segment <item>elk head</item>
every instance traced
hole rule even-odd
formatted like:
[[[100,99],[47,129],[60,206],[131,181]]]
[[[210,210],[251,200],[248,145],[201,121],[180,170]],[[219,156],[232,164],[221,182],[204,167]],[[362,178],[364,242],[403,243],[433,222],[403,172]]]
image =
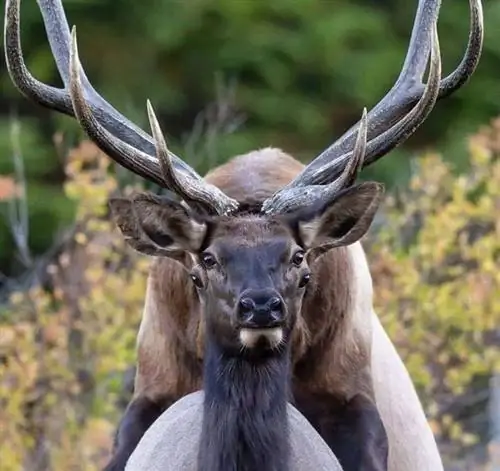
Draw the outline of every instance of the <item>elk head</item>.
[[[239,203],[206,181],[178,157],[169,151],[149,101],[148,114],[152,131],[152,137],[121,115],[96,92],[83,71],[78,55],[75,29],[70,33],[60,0],[38,0],[52,51],[65,88],[60,89],[41,83],[30,74],[24,62],[20,41],[20,0],[7,0],[5,18],[5,47],[8,70],[14,83],[28,97],[44,106],[75,117],[98,147],[117,162],[135,173],[176,193],[182,202],[144,194],[129,199],[117,198],[110,203],[121,230],[132,246],[147,254],[174,258],[185,263],[200,299],[213,323],[231,331],[231,342],[251,347],[256,341],[258,329],[264,329],[271,346],[276,346],[291,328],[297,315],[309,274],[309,268],[317,256],[333,248],[354,243],[367,231],[380,201],[381,185],[371,182],[355,185],[359,170],[374,162],[407,139],[424,121],[438,100],[455,92],[470,78],[478,63],[483,41],[482,8],[480,0],[470,0],[471,28],[467,50],[459,66],[441,81],[441,64],[437,28],[440,0],[420,0],[408,51],[400,76],[390,91],[369,113],[364,112],[361,120],[311,162],[294,180],[263,202],[256,214],[245,214],[239,210]],[[430,64],[427,85],[422,82],[428,62]]]
[[[115,198],[109,201],[117,223],[130,245],[143,253],[174,258],[185,265],[200,299],[208,329],[216,329],[226,343],[225,347],[238,352],[242,346],[250,348],[257,344],[260,338],[266,338],[271,349],[276,347],[289,336],[301,307],[302,297],[311,276],[310,266],[318,256],[335,247],[350,245],[360,239],[368,229],[376,212],[382,192],[382,185],[371,182],[352,185],[363,160],[366,140],[366,117],[365,113],[353,157],[340,177],[332,183],[328,198],[322,199],[315,204],[285,214],[237,213],[229,216],[202,214],[172,199],[148,194],[139,194],[132,198]],[[153,134],[157,140],[157,154],[164,168],[170,168],[168,152],[152,109],[148,102],[148,108]]]

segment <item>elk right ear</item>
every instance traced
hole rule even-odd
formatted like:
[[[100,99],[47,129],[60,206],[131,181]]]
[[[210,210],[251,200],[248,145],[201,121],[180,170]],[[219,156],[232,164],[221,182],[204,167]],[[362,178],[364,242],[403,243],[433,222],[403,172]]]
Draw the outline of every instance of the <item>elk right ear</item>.
[[[299,229],[301,237],[309,251],[309,256],[311,260],[335,247],[347,246],[356,242],[368,231],[380,203],[383,192],[383,185],[373,182],[365,182],[343,190],[330,204],[325,207],[311,220],[299,223]]]
[[[154,256],[165,256],[177,259],[183,257],[186,252],[198,252],[206,232],[206,224],[196,221],[181,204],[170,199],[144,193],[131,198],[113,198],[108,202],[116,223],[130,246],[142,253]]]

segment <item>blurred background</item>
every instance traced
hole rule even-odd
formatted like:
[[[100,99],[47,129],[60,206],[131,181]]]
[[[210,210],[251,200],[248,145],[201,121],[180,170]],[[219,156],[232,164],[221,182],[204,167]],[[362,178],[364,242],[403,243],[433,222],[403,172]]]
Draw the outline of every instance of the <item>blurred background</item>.
[[[90,143],[74,121],[30,103],[12,86],[3,60],[0,69],[0,470],[99,470],[107,459],[114,430],[132,391],[135,337],[142,309],[148,260],[127,248],[109,219],[106,202],[110,195],[142,188],[157,189],[113,164]],[[267,146],[280,147],[307,163],[358,119],[364,106],[371,108],[394,83],[404,60],[416,8],[417,0],[190,0],[63,0],[69,23],[77,25],[81,60],[94,86],[117,108],[147,131],[146,98],[151,99],[171,147],[201,173],[237,154]],[[428,120],[406,144],[364,172],[362,177],[384,181],[389,194],[365,243],[375,283],[376,309],[415,381],[448,470],[500,470],[500,318],[500,85],[500,0],[484,0],[485,40],[481,62],[471,81],[450,98],[439,102]],[[22,40],[28,67],[39,80],[60,85],[36,1],[22,1]],[[443,0],[439,24],[444,76],[453,70],[462,57],[468,38],[469,12],[467,0]]]

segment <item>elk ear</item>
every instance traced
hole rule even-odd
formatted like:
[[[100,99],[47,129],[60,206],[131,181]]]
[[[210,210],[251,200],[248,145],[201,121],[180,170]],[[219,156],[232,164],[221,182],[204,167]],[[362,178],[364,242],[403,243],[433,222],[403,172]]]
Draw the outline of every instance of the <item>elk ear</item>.
[[[162,198],[152,194],[143,193],[131,198],[113,198],[108,202],[116,223],[128,244],[141,253],[154,256],[165,256],[178,259],[183,257],[186,252],[196,252],[200,247],[206,232],[206,225],[202,222],[196,221],[180,203],[167,198]]]
[[[349,188],[340,193],[333,201],[317,214],[315,218],[299,223],[300,236],[314,258],[333,248],[352,244],[358,241],[369,229],[380,203],[383,192],[383,185],[373,182],[365,182]]]

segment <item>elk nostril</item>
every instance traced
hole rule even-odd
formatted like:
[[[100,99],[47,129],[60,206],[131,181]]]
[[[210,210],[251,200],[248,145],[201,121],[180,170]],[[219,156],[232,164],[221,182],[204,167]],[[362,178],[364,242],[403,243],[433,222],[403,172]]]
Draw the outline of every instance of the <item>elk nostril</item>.
[[[239,302],[240,308],[243,312],[247,312],[252,310],[256,308],[255,303],[251,298],[245,297],[246,298],[242,298]]]
[[[269,306],[272,311],[277,310],[281,308],[282,304],[281,299],[277,297],[272,297],[269,302]]]

